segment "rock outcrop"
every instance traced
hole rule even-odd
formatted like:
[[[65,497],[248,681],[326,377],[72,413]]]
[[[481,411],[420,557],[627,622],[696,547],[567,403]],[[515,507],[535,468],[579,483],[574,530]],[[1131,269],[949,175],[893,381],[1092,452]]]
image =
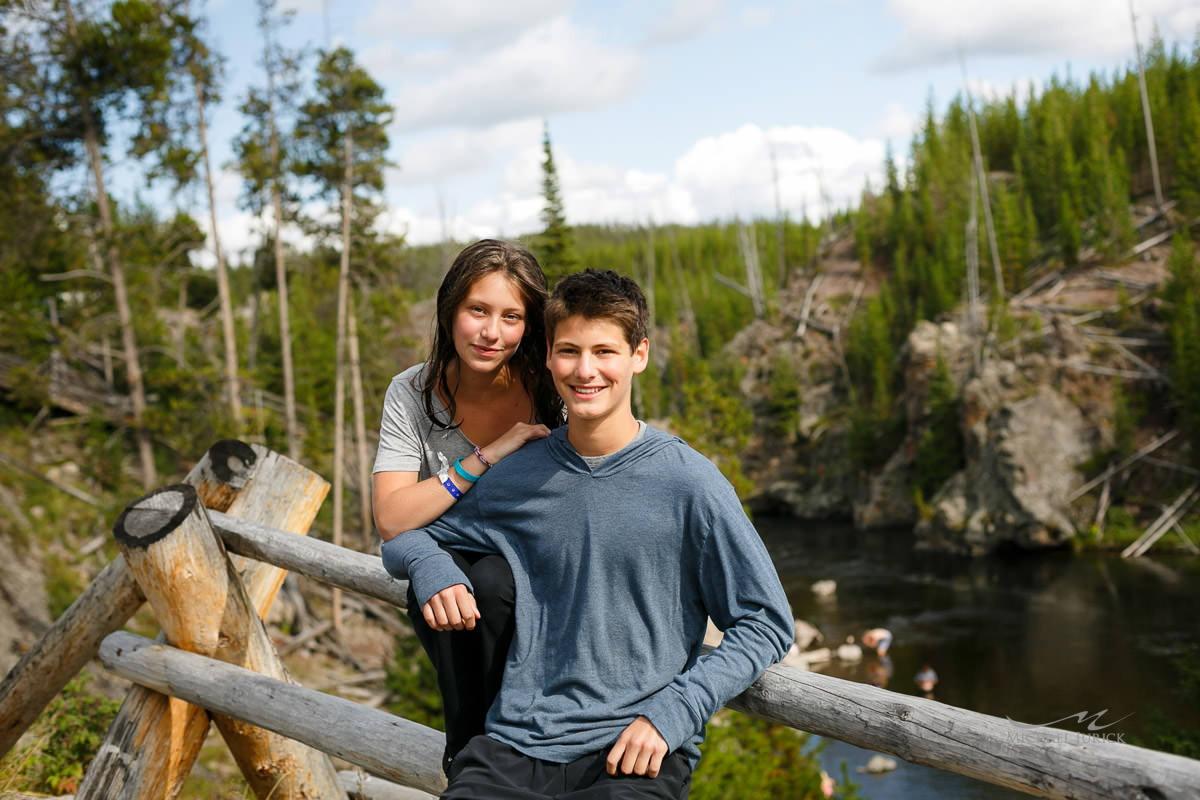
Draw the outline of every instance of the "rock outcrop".
[[[932,499],[933,515],[919,522],[916,529],[919,545],[975,555],[989,553],[1006,546],[1034,549],[1062,545],[1075,534],[1077,524],[1068,501],[1071,491],[1084,481],[1077,468],[1091,455],[1094,436],[1079,409],[1055,389],[1042,383],[1029,388],[1029,394],[1014,399],[1007,396],[1017,370],[1009,361],[987,365],[981,376],[972,380],[964,390],[967,467],[953,476]]]

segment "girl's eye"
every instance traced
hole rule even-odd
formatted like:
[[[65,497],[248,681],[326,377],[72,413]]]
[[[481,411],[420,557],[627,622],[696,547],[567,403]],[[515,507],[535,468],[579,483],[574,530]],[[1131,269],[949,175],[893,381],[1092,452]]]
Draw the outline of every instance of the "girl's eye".
[[[508,320],[514,322],[518,322],[522,321],[522,317],[517,314],[509,314],[504,317]]]

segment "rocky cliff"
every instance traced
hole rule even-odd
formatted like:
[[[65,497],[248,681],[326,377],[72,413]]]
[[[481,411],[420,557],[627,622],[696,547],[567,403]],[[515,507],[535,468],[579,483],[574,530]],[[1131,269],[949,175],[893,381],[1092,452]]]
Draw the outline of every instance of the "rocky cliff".
[[[1087,496],[1071,501],[1071,493],[1086,481],[1085,466],[1113,446],[1114,383],[1133,383],[1153,396],[1163,385],[1161,362],[1166,354],[1153,291],[1166,279],[1166,245],[1145,251],[1142,257],[1120,267],[1092,264],[1045,276],[1032,291],[982,313],[992,320],[972,325],[965,309],[938,321],[918,323],[901,351],[903,434],[893,452],[876,454],[881,467],[864,471],[851,465],[840,341],[860,294],[871,294],[872,281],[848,255],[849,244],[834,243],[828,259],[797,280],[779,302],[783,325],[756,321],[731,342],[726,351],[745,368],[741,389],[756,410],[756,439],[747,467],[758,489],[748,502],[756,511],[805,517],[850,519],[860,528],[915,527],[922,546],[970,554],[989,553],[1009,546],[1025,549],[1061,546],[1090,525],[1095,513],[1095,500]],[[955,423],[962,438],[959,468],[924,498],[916,490],[917,449],[932,424],[929,390],[940,361],[950,373],[959,396]],[[781,363],[789,367],[799,386],[800,408],[786,436],[772,417],[768,385]],[[1150,413],[1139,438],[1152,438],[1159,415]]]

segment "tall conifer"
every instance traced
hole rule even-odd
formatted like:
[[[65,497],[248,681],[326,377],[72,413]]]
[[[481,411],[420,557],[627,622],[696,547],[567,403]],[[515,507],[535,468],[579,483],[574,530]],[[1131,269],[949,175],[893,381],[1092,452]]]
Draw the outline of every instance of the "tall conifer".
[[[540,263],[552,283],[558,278],[576,271],[579,262],[571,229],[567,223],[556,166],[554,160],[548,128],[548,123],[544,123],[543,148],[543,188],[544,206],[541,213],[541,218],[544,228],[538,239],[537,248]]]

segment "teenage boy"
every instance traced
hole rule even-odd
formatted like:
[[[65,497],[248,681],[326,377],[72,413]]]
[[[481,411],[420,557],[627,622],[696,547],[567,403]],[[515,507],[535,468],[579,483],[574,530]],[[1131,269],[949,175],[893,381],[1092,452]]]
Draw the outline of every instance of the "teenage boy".
[[[472,628],[478,616],[467,580],[440,544],[503,554],[512,566],[516,587],[516,628],[499,695],[489,711],[486,735],[474,737],[453,761],[444,798],[686,798],[707,719],[787,651],[793,636],[793,620],[775,569],[730,485],[709,461],[676,437],[647,426],[631,410],[632,381],[649,361],[645,296],[633,281],[610,271],[586,271],[561,279],[547,305],[548,366],[567,409],[568,425],[510,455],[437,521],[383,543],[383,565],[394,575],[409,576],[430,626],[446,629]],[[721,645],[707,654],[700,651],[708,616],[725,632]]]

